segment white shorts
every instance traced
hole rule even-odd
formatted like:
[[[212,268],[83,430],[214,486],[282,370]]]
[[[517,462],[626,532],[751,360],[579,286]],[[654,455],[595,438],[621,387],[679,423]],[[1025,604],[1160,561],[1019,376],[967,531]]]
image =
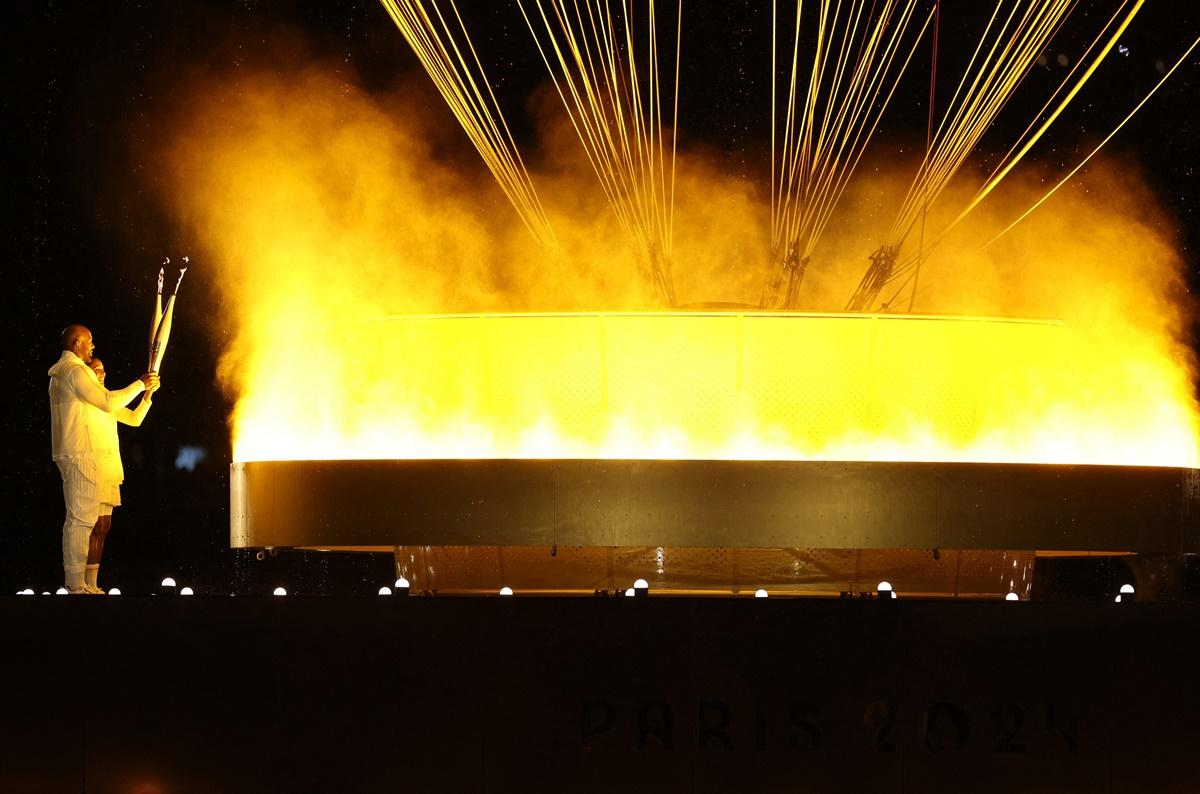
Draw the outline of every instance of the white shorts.
[[[74,459],[61,459],[56,461],[63,479],[64,499],[68,522],[92,527],[99,517],[113,514],[113,507],[121,505],[120,483],[103,481],[103,468],[87,458]]]

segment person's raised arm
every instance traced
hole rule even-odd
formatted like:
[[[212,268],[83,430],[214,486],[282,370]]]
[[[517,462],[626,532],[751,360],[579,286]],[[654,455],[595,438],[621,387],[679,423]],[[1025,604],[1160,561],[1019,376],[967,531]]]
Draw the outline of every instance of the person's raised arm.
[[[158,377],[155,373],[148,373],[121,390],[111,391],[106,390],[84,372],[83,368],[74,368],[69,376],[69,385],[79,398],[108,413],[116,413],[117,409],[122,408],[131,400],[149,387],[157,385]]]
[[[152,392],[146,392],[138,403],[137,407],[133,410],[124,407],[117,410],[115,414],[118,421],[129,426],[136,427],[141,425],[152,403],[151,398]]]

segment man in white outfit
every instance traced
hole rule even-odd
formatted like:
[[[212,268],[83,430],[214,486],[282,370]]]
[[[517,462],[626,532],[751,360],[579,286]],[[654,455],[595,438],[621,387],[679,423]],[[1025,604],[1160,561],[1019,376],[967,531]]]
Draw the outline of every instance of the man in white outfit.
[[[131,410],[125,406],[112,413],[100,412],[99,418],[105,425],[105,447],[98,451],[98,459],[110,464],[109,470],[102,475],[104,481],[117,483],[118,489],[111,491],[114,501],[102,503],[100,516],[90,535],[87,562],[85,569],[85,588],[94,594],[105,594],[98,584],[98,571],[103,552],[105,539],[111,527],[113,508],[120,505],[119,485],[123,483],[124,472],[120,454],[117,427],[118,423],[136,427],[141,425],[152,403],[151,398],[155,388],[145,390],[135,409]],[[94,355],[88,365],[95,374],[99,383],[103,387],[106,381],[106,370],[102,361]]]
[[[49,371],[49,393],[52,427],[52,456],[62,474],[66,512],[63,530],[63,557],[66,589],[73,594],[100,593],[95,585],[89,586],[85,579],[92,533],[103,516],[111,516],[112,507],[119,503],[119,480],[113,477],[120,469],[119,452],[111,439],[115,434],[114,416],[139,394],[157,389],[160,382],[156,373],[149,372],[122,390],[106,391],[89,365],[95,348],[92,332],[82,325],[70,325],[62,333],[62,356]]]

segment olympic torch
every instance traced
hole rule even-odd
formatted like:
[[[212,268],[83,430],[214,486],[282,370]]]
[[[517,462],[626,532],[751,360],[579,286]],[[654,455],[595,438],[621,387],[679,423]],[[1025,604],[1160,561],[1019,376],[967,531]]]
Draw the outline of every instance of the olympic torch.
[[[155,338],[163,316],[162,297],[164,282],[165,265],[170,263],[169,257],[166,257],[158,275],[156,299],[149,336],[149,345],[150,349],[148,370],[153,369],[155,354]]]
[[[183,277],[187,269],[186,265],[189,261],[188,257],[184,257],[185,267],[181,269],[174,291],[169,298],[158,322],[150,346],[150,371],[158,374],[165,353],[171,330],[176,299]]]

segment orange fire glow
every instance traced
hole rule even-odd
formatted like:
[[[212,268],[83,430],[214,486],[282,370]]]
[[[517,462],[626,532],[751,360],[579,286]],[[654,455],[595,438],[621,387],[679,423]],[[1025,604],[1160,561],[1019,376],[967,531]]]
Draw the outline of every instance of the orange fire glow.
[[[565,253],[547,253],[529,239],[481,168],[439,153],[432,141],[454,141],[455,130],[417,88],[380,100],[310,67],[284,82],[268,76],[207,88],[166,157],[178,220],[202,240],[217,268],[221,303],[214,325],[223,350],[220,378],[237,404],[232,419],[235,459],[562,457],[994,461],[1200,466],[1200,417],[1195,398],[1193,354],[1181,338],[1186,318],[1177,249],[1152,198],[1131,169],[1107,165],[1093,170],[1082,191],[1062,196],[998,244],[981,252],[978,243],[1036,196],[1037,178],[1015,183],[954,232],[923,271],[918,309],[951,316],[649,312],[631,257],[563,129],[548,122],[532,170]],[[681,300],[756,301],[765,263],[766,217],[761,194],[699,152],[680,156],[674,267]],[[813,311],[843,305],[912,170],[865,179],[845,198],[845,221],[815,253],[804,297]],[[954,213],[952,197],[929,221]],[[1051,317],[1054,321],[1004,320],[997,317]]]

